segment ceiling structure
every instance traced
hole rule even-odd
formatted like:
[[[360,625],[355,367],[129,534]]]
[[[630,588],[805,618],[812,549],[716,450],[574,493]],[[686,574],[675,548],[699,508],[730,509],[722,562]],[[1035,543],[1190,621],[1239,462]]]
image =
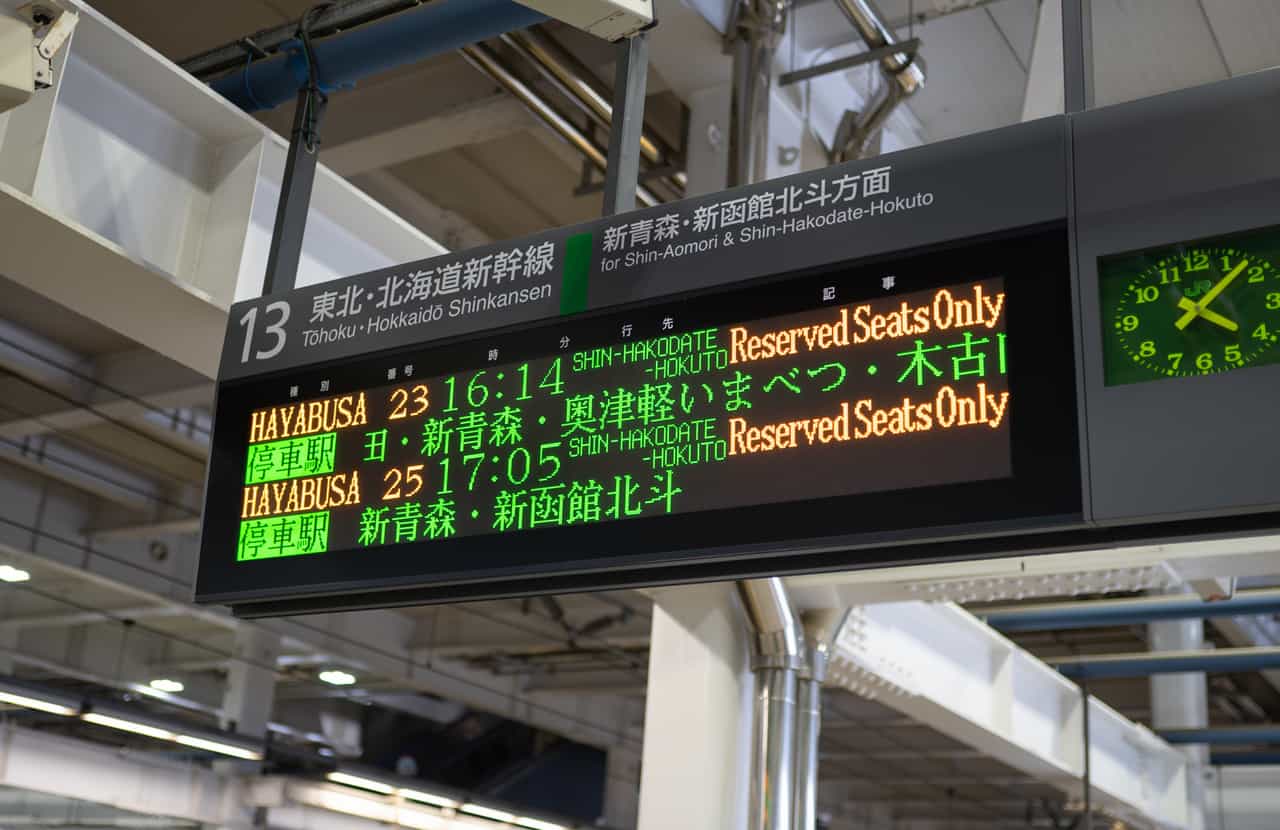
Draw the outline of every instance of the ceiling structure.
[[[562,763],[566,745],[598,753],[585,767],[603,783],[610,753],[639,758],[653,601],[641,592],[617,592],[249,623],[189,604],[213,390],[206,378],[6,280],[0,312],[0,554],[29,573],[29,581],[0,585],[0,671],[73,694],[136,704],[157,717],[185,719],[214,728],[228,724],[227,690],[245,671],[267,673],[275,689],[269,720],[277,738],[303,752],[394,769],[412,751],[393,752],[396,735],[412,728],[452,755],[431,773],[469,791],[508,796],[542,764]],[[462,247],[594,218],[601,194],[585,185],[582,158],[456,54],[389,72],[334,95],[324,127],[324,157],[339,173],[448,246]],[[834,688],[826,693],[821,775],[831,826],[860,827],[871,804],[901,820],[964,820],[986,826],[1026,826],[1065,809],[1062,792],[877,703]],[[901,134],[924,144],[1017,122],[1022,113],[1037,26],[1038,0],[882,0],[900,35],[921,37],[930,82],[900,116]],[[1262,0],[1093,0],[1094,54],[1100,106],[1280,64],[1280,5]],[[298,19],[311,0],[237,0],[184,4],[180,16],[163,0],[98,0],[92,5],[174,62],[260,29]],[[663,17],[681,24],[657,29],[647,111],[650,129],[674,149],[686,150],[691,90],[725,83],[729,68],[711,25],[690,5],[671,2]],[[833,3],[810,0],[797,4],[790,40],[779,55],[787,68],[798,68],[862,49]],[[1280,722],[1280,690],[1257,672],[1210,677],[1211,724]],[[1039,657],[1143,651],[1151,645],[1144,626],[1013,635],[1013,641]],[[58,815],[52,826],[185,827],[110,815],[0,791],[0,827],[15,826],[13,815]],[[1091,690],[1129,719],[1151,723],[1151,692],[1146,679],[1098,681]],[[613,73],[609,47],[554,23],[544,29],[606,85]],[[870,73],[856,71],[792,89],[799,112],[817,112],[816,99],[866,92]],[[2,714],[27,726],[99,741],[120,741],[114,733],[9,709]],[[257,117],[285,134],[292,113],[287,106]],[[1244,644],[1223,627],[1210,626],[1206,636],[1220,646]],[[338,670],[356,678],[349,688],[321,681],[319,672]],[[147,685],[154,679],[177,680],[183,690],[165,693]],[[664,38],[687,59],[664,63]],[[135,735],[127,745],[144,751],[165,751]],[[1252,573],[1265,581],[1280,571],[1260,566]]]

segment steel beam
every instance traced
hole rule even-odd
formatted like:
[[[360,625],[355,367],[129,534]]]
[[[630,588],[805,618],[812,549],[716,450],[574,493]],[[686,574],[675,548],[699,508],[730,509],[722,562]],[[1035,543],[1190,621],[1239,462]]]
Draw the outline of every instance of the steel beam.
[[[1131,722],[1095,698],[1083,699],[1075,684],[955,605],[912,602],[855,607],[837,639],[830,661],[833,684],[870,698],[1062,791],[1067,797],[1081,798],[1087,755],[1092,781],[1091,797],[1097,806],[1124,818],[1168,828],[1188,828],[1187,758],[1141,725]],[[1088,705],[1091,737],[1087,750],[1083,736],[1084,708]]]
[[[251,827],[252,813],[244,804],[239,783],[210,769],[168,760],[155,754],[126,750],[0,724],[0,786],[108,805],[144,815],[160,815],[216,827]]]

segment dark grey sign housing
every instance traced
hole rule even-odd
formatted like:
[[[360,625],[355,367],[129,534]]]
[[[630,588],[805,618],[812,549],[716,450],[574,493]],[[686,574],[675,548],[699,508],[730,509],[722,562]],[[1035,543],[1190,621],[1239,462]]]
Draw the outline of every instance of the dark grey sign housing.
[[[1103,385],[1097,259],[1107,255],[1280,222],[1280,158],[1268,137],[1280,134],[1280,70],[1074,116],[1051,118],[655,208],[236,304],[224,346],[197,595],[249,615],[378,606],[806,572],[1053,551],[1198,533],[1261,532],[1280,524],[1280,454],[1267,434],[1280,408],[1280,366],[1118,387]],[[609,327],[657,325],[686,309],[711,309],[723,319],[794,300],[796,291],[828,290],[842,298],[870,296],[901,274],[909,287],[1000,277],[1008,287],[1012,361],[1009,381],[1017,399],[1011,427],[1012,475],[1001,480],[795,503],[785,515],[760,507],[472,539],[323,554],[260,562],[235,561],[246,448],[243,423],[250,408],[318,397],[321,385],[375,386],[390,367],[480,356],[560,337],[599,336]],[[1248,122],[1250,130],[1220,131],[1213,124]]]

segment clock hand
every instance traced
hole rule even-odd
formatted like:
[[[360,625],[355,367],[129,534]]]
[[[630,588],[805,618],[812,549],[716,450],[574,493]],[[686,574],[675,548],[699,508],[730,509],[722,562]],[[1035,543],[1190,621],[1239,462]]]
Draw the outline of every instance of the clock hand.
[[[1198,316],[1204,314],[1205,310],[1243,271],[1249,265],[1249,260],[1243,260],[1221,280],[1211,288],[1191,310],[1187,310],[1175,323],[1178,329],[1183,330]]]
[[[1234,321],[1210,309],[1202,309],[1184,296],[1178,303],[1178,307],[1190,313],[1201,316],[1208,322],[1216,324],[1229,331],[1234,332],[1239,331],[1239,325]]]

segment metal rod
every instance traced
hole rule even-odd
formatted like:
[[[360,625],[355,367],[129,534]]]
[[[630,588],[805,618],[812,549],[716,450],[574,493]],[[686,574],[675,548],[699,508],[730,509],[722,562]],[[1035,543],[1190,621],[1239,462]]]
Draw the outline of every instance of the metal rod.
[[[736,0],[732,25],[733,75],[730,111],[729,186],[740,186],[766,179],[769,149],[768,129],[774,55],[785,30],[786,19],[790,9],[790,0]]]
[[[1091,0],[1062,0],[1063,32],[1063,50],[1065,93],[1064,98],[1066,113],[1082,112],[1094,106],[1094,81],[1092,43]]]
[[[1079,686],[1083,705],[1082,715],[1083,737],[1083,768],[1084,830],[1092,830],[1092,776],[1091,753],[1091,729],[1090,694],[1087,678],[1081,682]]]
[[[925,73],[915,58],[915,52],[900,49],[890,50],[879,60],[884,85],[876,100],[863,108],[862,113],[846,112],[833,142],[831,156],[834,163],[863,157],[869,144],[882,129],[893,112],[903,99],[914,94],[925,84]],[[872,0],[835,0],[837,5],[870,49],[874,50],[901,44]]]
[[[876,62],[900,52],[905,52],[914,56],[918,51],[922,42],[917,37],[899,43],[880,47],[850,56],[810,67],[785,73],[779,76],[779,86],[787,86],[824,75],[849,69]]]
[[[515,97],[564,140],[584,155],[598,170],[605,171],[608,166],[607,155],[581,130],[541,97],[507,67],[492,48],[482,43],[461,48],[460,53],[474,67],[488,76]],[[637,186],[636,197],[646,206],[653,206],[661,202],[644,186]]]
[[[1246,745],[1253,744],[1280,743],[1280,724],[1255,724],[1242,726],[1193,728],[1189,729],[1157,729],[1157,733],[1168,742],[1172,744]]]
[[[1210,764],[1216,766],[1229,766],[1280,765],[1280,752],[1272,751],[1261,751],[1257,752],[1231,752],[1213,753],[1210,757]]]
[[[897,37],[889,27],[880,11],[871,0],[835,0],[836,4],[871,49],[899,44]],[[882,67],[905,94],[910,95],[923,85],[925,78],[923,70],[914,62],[914,55],[901,49],[890,53],[881,60]]]
[[[263,296],[287,292],[295,287],[305,233],[319,152],[319,147],[309,140],[309,131],[318,121],[324,109],[322,99],[313,101],[311,91],[304,87],[298,94],[297,101],[263,285]],[[321,112],[308,114],[311,105],[317,106]]]
[[[648,42],[645,34],[639,34],[618,44],[611,129],[603,204],[603,215],[609,216],[627,212],[635,208],[641,157],[648,69]]]
[[[989,625],[1003,632],[1029,632],[1144,624],[1163,621],[1280,613],[1280,590],[1268,589],[1238,593],[1230,599],[1205,601],[1194,595],[1176,595],[1115,600],[1051,603],[991,609],[975,612]]]
[[[1146,652],[1054,658],[1045,660],[1066,676],[1077,678],[1134,677],[1171,673],[1200,672],[1243,672],[1280,668],[1280,647],[1258,647],[1211,650],[1173,651],[1154,653]]]

